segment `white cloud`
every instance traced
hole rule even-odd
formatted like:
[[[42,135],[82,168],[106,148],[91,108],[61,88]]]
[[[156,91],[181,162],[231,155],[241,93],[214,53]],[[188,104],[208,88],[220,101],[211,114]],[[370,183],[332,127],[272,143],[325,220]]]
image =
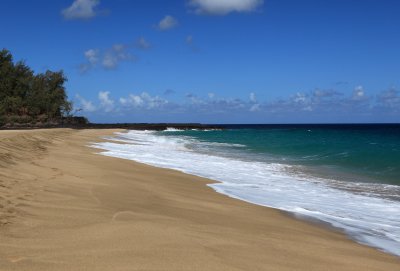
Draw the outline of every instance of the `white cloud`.
[[[218,113],[236,111],[240,111],[246,109],[246,102],[240,99],[230,98],[215,98],[215,93],[208,93],[208,99],[204,99],[193,94],[187,94],[186,97],[188,102],[182,105],[188,112],[195,111],[201,112],[209,114],[214,113]]]
[[[115,69],[118,64],[118,59],[113,55],[109,53],[107,53],[104,57],[102,61],[102,66],[107,69]]]
[[[364,98],[365,94],[364,90],[362,86],[358,86],[354,89],[353,94],[353,99],[356,100],[360,100]]]
[[[116,69],[120,62],[125,61],[132,61],[136,59],[135,57],[128,52],[128,46],[123,44],[114,44],[111,49],[106,51],[103,56],[102,66],[107,69]]]
[[[116,69],[121,62],[128,61],[135,61],[136,57],[129,52],[129,46],[124,44],[115,44],[110,48],[105,50],[95,49],[97,48],[90,49],[84,52],[85,60],[86,58],[86,63],[82,63],[79,67],[80,70],[83,74],[91,69],[99,66],[105,69],[110,70]]]
[[[67,19],[71,20],[74,19],[89,19],[95,17],[97,14],[96,10],[95,12],[95,7],[99,4],[99,0],[75,0],[69,7],[62,10],[62,14],[66,20]]]
[[[108,91],[100,91],[98,94],[98,98],[100,102],[101,107],[103,108],[105,112],[109,112],[113,111],[114,107],[114,99],[113,101],[110,97],[110,92]]]
[[[249,96],[249,98],[250,102],[255,103],[257,102],[257,99],[255,93],[251,92]]]
[[[293,100],[297,103],[305,103],[308,99],[308,95],[307,95],[303,93],[297,92],[294,97]]]
[[[131,94],[130,97],[131,102],[134,107],[140,107],[144,104],[144,100],[139,96],[136,96]]]
[[[263,5],[264,0],[190,0],[189,5],[195,13],[199,14],[214,15],[224,15],[228,14],[232,12],[249,12],[256,11],[259,7]]]
[[[374,102],[370,97],[366,95],[362,86],[357,86],[349,96],[344,96],[344,94],[334,90],[316,90],[304,93],[303,92],[299,92],[285,99],[281,99],[267,104],[265,107],[267,111],[276,113],[277,112],[283,113],[308,112],[312,111],[316,112],[333,114],[334,113],[340,114],[351,113],[364,113],[371,112]]]
[[[388,109],[389,109],[395,112],[399,112],[400,110],[400,92],[393,88],[390,89],[385,91],[381,92],[377,97],[378,106]]]
[[[195,95],[191,93],[189,93],[185,95],[188,100],[189,100],[192,105],[197,105],[206,104],[207,102],[202,99],[203,98],[198,97]]]
[[[151,45],[144,37],[140,37],[136,42],[136,47],[140,49],[146,50],[151,48]]]
[[[164,31],[169,30],[177,26],[178,24],[178,20],[173,17],[169,15],[166,15],[158,24],[158,26],[157,26],[159,30]]]
[[[77,108],[74,110],[81,110],[85,112],[92,112],[96,111],[96,107],[94,106],[92,101],[89,101],[85,99],[79,95],[76,95],[76,99],[77,99],[79,103],[81,108]]]
[[[260,111],[261,109],[259,104],[250,104],[240,99],[230,98],[215,98],[215,93],[209,93],[207,98],[202,98],[192,94],[186,94],[187,101],[182,103],[177,103],[171,102],[157,95],[153,96],[147,92],[143,92],[139,94],[128,94],[130,95],[117,99],[118,103],[113,100],[109,91],[102,91],[98,93],[98,105],[93,105],[92,101],[87,101],[78,95],[76,96],[82,109],[87,112],[91,112],[95,111],[99,113],[103,113],[118,112],[122,114],[128,114],[128,112],[142,112],[146,110],[154,112],[165,113],[178,112],[183,114],[190,113],[203,113],[207,114],[233,112],[244,112],[247,110],[256,111]]]
[[[143,92],[139,94],[130,94],[115,101],[111,98],[110,92],[104,91],[98,93],[98,99],[96,104],[81,97],[76,95],[77,110],[81,109],[86,112],[95,112],[99,114],[110,112],[128,116],[130,114],[138,114],[145,112],[151,112],[151,114],[195,114],[212,116],[214,114],[240,114],[240,116],[245,116],[251,112],[258,112],[254,116],[262,114],[266,116],[291,117],[321,117],[321,119],[328,117],[338,117],[344,120],[349,116],[356,117],[368,117],[374,115],[380,115],[398,118],[400,110],[400,92],[393,88],[379,93],[374,96],[367,96],[362,88],[356,87],[353,92],[349,91],[346,95],[337,91],[329,90],[323,90],[304,92],[298,92],[288,97],[267,103],[257,100],[255,94],[249,93],[249,99],[242,99],[225,97],[221,98],[213,93],[209,93],[203,97],[196,96],[195,94],[186,94],[186,100],[179,102],[169,101],[157,95],[153,96],[147,92]],[[353,97],[362,97],[357,100]]]
[[[122,97],[120,98],[119,99],[120,104],[124,106],[128,104],[128,99]]]
[[[313,111],[313,109],[310,105],[308,106],[307,106],[301,109],[304,111],[311,111],[309,112]]]
[[[84,52],[85,59],[86,58],[90,64],[94,65],[98,62],[99,56],[99,50],[97,49],[90,49]]]
[[[159,96],[152,97],[148,94],[144,92],[143,94],[142,92],[142,96],[147,103],[147,107],[150,109],[158,108],[163,106],[169,103],[168,102],[168,101],[159,97]]]
[[[152,109],[156,109],[161,107],[169,103],[168,100],[162,98],[158,96],[152,96],[146,92],[142,92],[141,94],[137,95],[133,94],[129,94],[126,98],[123,97],[119,99],[121,105],[125,106],[126,107],[130,107],[135,109],[142,108],[151,110]]]
[[[249,111],[254,112],[261,111],[260,104],[256,103],[257,104],[252,105],[249,110]]]

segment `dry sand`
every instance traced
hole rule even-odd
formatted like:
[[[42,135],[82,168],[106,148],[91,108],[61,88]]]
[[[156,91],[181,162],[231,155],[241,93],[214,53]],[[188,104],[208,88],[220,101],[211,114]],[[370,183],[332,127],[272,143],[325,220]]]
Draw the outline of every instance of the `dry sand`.
[[[250,204],[221,195],[205,185],[211,181],[170,170],[160,169],[125,160],[98,155],[96,150],[85,146],[101,135],[111,134],[113,130],[82,130],[54,129],[35,131],[0,131],[0,270],[218,270],[400,270],[400,259],[348,240],[343,234],[287,216],[276,210]]]

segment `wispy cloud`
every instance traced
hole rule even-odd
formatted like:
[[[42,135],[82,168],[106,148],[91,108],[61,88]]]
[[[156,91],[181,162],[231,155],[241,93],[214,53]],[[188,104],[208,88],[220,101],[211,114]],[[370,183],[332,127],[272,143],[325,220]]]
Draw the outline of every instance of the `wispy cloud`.
[[[136,60],[136,56],[132,54],[129,50],[130,46],[125,44],[114,44],[112,47],[104,50],[101,50],[97,48],[93,48],[88,50],[84,52],[84,56],[86,61],[79,66],[80,72],[84,73],[94,68],[99,67],[103,68],[107,70],[112,70],[116,69],[121,62],[127,62],[131,61],[131,62]]]
[[[137,58],[128,51],[129,47],[128,45],[122,44],[114,44],[111,49],[109,49],[104,53],[102,62],[102,66],[107,69],[116,69],[120,62],[127,61],[135,61],[136,59]]]
[[[121,97],[119,100],[121,105],[125,107],[129,107],[133,109],[146,109],[150,110],[155,109],[159,109],[169,103],[169,101],[158,96],[151,96],[149,93],[145,92],[141,92],[143,93],[137,95],[135,94],[129,94],[128,97]]]
[[[81,111],[88,112],[88,113],[96,111],[97,109],[94,105],[92,101],[89,101],[85,99],[79,95],[75,95],[76,99],[78,102],[79,106],[76,108],[74,109],[77,111]]]
[[[90,49],[84,52],[84,54],[85,58],[87,59],[89,63],[93,65],[97,64],[97,63],[99,59],[99,50],[97,49]]]
[[[233,12],[251,12],[255,11],[263,5],[264,0],[190,0],[188,3],[190,10],[197,14],[206,15],[226,15]]]
[[[143,50],[147,50],[151,48],[152,47],[151,43],[147,41],[144,37],[139,37],[141,38],[138,38],[135,44],[136,48],[142,49]]]
[[[100,2],[99,0],[75,0],[70,6],[62,10],[62,14],[64,18],[69,20],[80,19],[89,19],[94,17],[98,15],[98,11],[96,9]]]
[[[256,94],[252,92],[249,94],[249,99],[252,103],[256,103],[257,101]]]
[[[254,92],[251,92],[249,95],[249,99],[251,106],[249,109],[250,112],[256,112],[261,111],[261,104],[259,103],[258,102],[256,95]]]
[[[353,91],[353,97],[352,95],[353,100],[364,100],[366,98],[364,90],[362,86],[357,86]]]
[[[309,92],[299,92],[285,99],[280,99],[264,105],[264,109],[269,112],[275,113],[279,112],[292,113],[296,112],[333,113],[361,113],[370,112],[374,109],[376,100],[366,94],[362,86],[358,86],[353,91],[351,95],[347,96],[340,92],[333,90],[317,90]]]
[[[186,102],[180,105],[183,109],[183,111],[190,112],[192,113],[197,112],[207,114],[212,114],[216,113],[217,114],[225,112],[242,111],[246,111],[246,108],[249,108],[249,103],[242,100],[238,98],[228,98],[218,97],[213,93],[209,93],[206,98],[200,97],[194,94],[188,93],[190,94],[186,94]]]
[[[383,109],[384,111],[388,111],[392,113],[400,113],[400,92],[397,90],[393,88],[390,89],[385,91],[383,91],[377,95],[377,107]]]
[[[158,23],[157,27],[159,30],[164,31],[172,29],[178,26],[178,24],[179,24],[177,19],[169,15],[167,15]]]
[[[108,91],[100,91],[98,94],[98,98],[100,102],[100,108],[104,109],[105,112],[110,112],[114,110],[114,100],[110,98],[110,92]]]
[[[261,105],[257,103],[257,104],[252,105],[249,110],[251,112],[256,112],[261,111]]]
[[[250,93],[247,99],[228,97],[220,97],[212,92],[204,97],[189,93],[185,95],[183,100],[178,98],[178,102],[156,95],[152,95],[146,91],[138,94],[132,93],[125,96],[113,99],[111,93],[107,91],[99,92],[97,102],[87,100],[78,95],[76,96],[77,106],[85,112],[93,112],[104,113],[117,112],[123,115],[129,115],[136,112],[151,112],[155,114],[181,114],[189,116],[194,114],[200,116],[209,116],[223,114],[227,116],[231,115],[244,116],[262,116],[271,118],[284,116],[288,119],[295,119],[304,118],[306,122],[308,117],[322,120],[326,117],[337,117],[342,120],[345,115],[353,120],[359,118],[367,119],[374,116],[389,116],[393,119],[400,116],[400,92],[395,89],[382,91],[376,95],[370,95],[362,87],[358,87],[346,94],[333,90],[325,90],[319,89],[307,92],[298,92],[288,97],[269,102],[261,101],[256,97],[255,93]]]

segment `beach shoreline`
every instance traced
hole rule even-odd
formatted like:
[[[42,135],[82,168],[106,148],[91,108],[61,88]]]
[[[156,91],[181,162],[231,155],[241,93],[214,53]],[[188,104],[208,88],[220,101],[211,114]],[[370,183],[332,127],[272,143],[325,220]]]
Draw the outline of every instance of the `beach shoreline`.
[[[322,270],[398,270],[400,263],[399,258],[349,240],[344,234],[326,227],[294,218],[292,214],[234,199],[216,192],[209,186],[213,181],[172,170],[157,168],[127,160],[100,155],[99,150],[87,146],[119,130],[90,130],[50,129],[26,131],[0,131],[0,183],[0,232],[2,239],[0,246],[0,270]]]

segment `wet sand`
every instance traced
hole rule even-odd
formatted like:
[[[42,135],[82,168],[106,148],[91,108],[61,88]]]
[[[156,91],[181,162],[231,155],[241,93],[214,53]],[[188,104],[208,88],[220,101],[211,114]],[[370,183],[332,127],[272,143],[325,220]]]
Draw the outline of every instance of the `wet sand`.
[[[88,143],[98,140],[100,136],[109,135],[116,130],[86,130],[53,129],[25,131],[0,131],[0,270],[386,270],[400,270],[399,258],[353,242],[341,233],[285,215],[276,210],[239,201],[217,193],[205,186],[212,181],[170,170],[161,169],[125,160],[98,155],[99,150],[87,147]]]

